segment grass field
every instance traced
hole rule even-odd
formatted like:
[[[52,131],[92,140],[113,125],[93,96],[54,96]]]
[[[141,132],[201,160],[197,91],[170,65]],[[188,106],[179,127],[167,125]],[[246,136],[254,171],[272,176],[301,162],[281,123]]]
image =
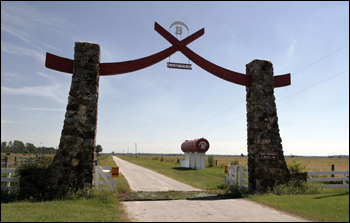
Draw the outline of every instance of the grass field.
[[[315,194],[293,195],[262,195],[250,196],[248,199],[259,202],[278,209],[284,211],[304,217],[309,219],[313,221],[330,222],[349,222],[349,188],[345,189],[341,189],[332,189],[327,193]]]
[[[349,221],[349,188],[345,189],[340,188],[332,189],[320,189],[318,194],[288,195],[274,195],[272,192],[264,195],[250,195],[245,198],[247,199],[271,206],[277,209],[309,219],[312,221]],[[176,159],[179,157],[167,156],[163,156],[163,161],[161,162],[161,158],[136,156],[118,156],[121,158],[131,162],[155,171],[162,174],[195,187],[208,190],[216,191],[221,188],[225,181],[224,169],[221,165],[228,164],[236,159],[243,163],[246,157],[215,157],[222,162],[216,166],[202,170],[191,170],[193,169],[182,170]],[[298,162],[302,162],[308,166],[313,167],[312,171],[321,171],[329,165],[342,166],[344,171],[349,169],[349,159],[345,158],[307,158],[303,159],[294,159]],[[287,163],[293,161],[293,159],[287,159]]]
[[[140,193],[132,192],[125,178],[120,174],[118,181],[117,188],[115,193],[102,193],[88,198],[82,197],[68,200],[45,202],[32,202],[24,201],[12,203],[1,203],[1,221],[74,221],[109,221],[114,222],[119,221],[123,222],[130,221],[120,202],[124,198],[130,200],[182,199],[205,195],[205,193],[201,194],[178,192]],[[287,212],[307,218],[313,221],[349,221],[349,189],[327,189],[318,194],[294,195],[275,195],[271,193],[264,195],[248,195],[244,198],[268,205]],[[224,189],[225,178],[223,164],[230,164],[231,161],[238,160],[240,165],[245,165],[246,157],[215,157],[219,165],[203,170],[182,169],[176,158],[183,159],[183,157],[163,156],[162,163],[160,155],[156,161],[155,157],[139,157],[119,156],[121,158],[153,170],[182,182],[186,183],[192,186],[206,190],[209,194],[213,193],[224,194]],[[334,164],[337,170],[349,170],[349,158],[308,158],[302,159],[298,157],[293,159],[298,162],[302,162],[307,166],[307,170],[317,171],[322,170],[330,170],[330,166]],[[111,156],[104,155],[97,157],[101,166],[116,166]],[[286,158],[287,163],[294,160]],[[315,169],[308,169],[312,167]]]
[[[294,159],[297,163],[301,162],[306,168],[306,171],[330,171],[333,164],[336,171],[349,170],[349,158],[323,157],[285,157],[287,165],[293,162]],[[231,162],[238,161],[239,165],[248,165],[248,157],[232,157],[218,156],[214,156],[214,164],[224,169],[224,165],[230,165]],[[165,162],[177,163],[177,159],[182,160],[184,159],[184,157],[174,156],[163,156],[164,163]],[[130,157],[136,157],[147,160],[157,159],[160,160],[162,156],[142,156],[138,155],[138,156],[133,155]],[[313,177],[329,177],[332,175],[316,175]],[[335,175],[335,177],[342,177],[342,175]],[[208,162],[206,158],[206,166],[208,166]]]

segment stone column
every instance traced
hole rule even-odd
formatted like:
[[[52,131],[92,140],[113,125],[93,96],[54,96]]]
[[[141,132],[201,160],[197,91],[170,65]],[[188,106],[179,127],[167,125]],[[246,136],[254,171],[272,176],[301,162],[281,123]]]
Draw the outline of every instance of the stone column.
[[[94,163],[96,142],[97,117],[99,89],[99,74],[100,52],[100,45],[86,42],[75,42],[74,64],[71,87],[70,89],[63,128],[61,135],[59,147],[52,164],[53,174],[51,181],[56,185],[65,188],[80,189],[84,187],[89,187],[93,186],[94,173],[95,169]]]
[[[246,65],[246,74],[251,76],[251,86],[246,88],[247,93],[246,97],[247,105],[247,130],[248,140],[247,144],[248,150],[249,191],[266,191],[268,188],[272,188],[276,182],[280,183],[284,183],[289,180],[291,175],[287,167],[282,149],[281,138],[279,132],[277,112],[274,94],[274,88],[273,67],[271,61],[261,60],[255,60]]]

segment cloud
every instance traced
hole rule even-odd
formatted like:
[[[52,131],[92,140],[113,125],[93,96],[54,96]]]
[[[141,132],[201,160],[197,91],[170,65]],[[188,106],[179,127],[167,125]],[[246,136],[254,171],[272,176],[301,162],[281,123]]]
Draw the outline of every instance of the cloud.
[[[46,55],[45,52],[41,52],[36,50],[30,49],[24,47],[18,46],[14,44],[1,41],[1,52],[17,55],[33,57],[41,64],[44,64]]]
[[[5,119],[1,119],[1,124],[25,124],[29,122],[20,121],[16,120],[15,121],[13,120]]]
[[[1,94],[16,95],[33,96],[50,98],[60,103],[64,104],[68,103],[66,97],[63,101],[62,97],[59,97],[57,93],[61,87],[59,84],[52,84],[54,85],[46,86],[27,87],[17,88],[12,88],[1,86]]]
[[[1,72],[1,77],[3,77],[7,80],[10,81],[15,79],[16,80],[23,80],[25,79],[23,75],[15,73],[9,72]]]
[[[58,111],[62,112],[60,111],[65,111],[65,109],[59,108],[51,108],[35,107],[19,107],[19,109],[26,111]]]
[[[289,44],[288,53],[288,63],[290,63],[293,59],[295,51],[295,45],[297,42],[297,40],[293,38],[293,37],[292,35],[290,46]]]
[[[46,74],[42,72],[38,72],[39,75],[51,81],[51,82],[55,81],[55,78],[52,76]]]
[[[27,38],[23,36],[27,36],[27,35],[21,32],[21,34],[19,31],[15,31],[15,30],[10,28],[3,25],[1,25],[1,29],[4,31],[21,39],[25,42],[29,44],[34,47],[39,49],[42,50],[40,47],[38,47],[31,43],[31,41]]]

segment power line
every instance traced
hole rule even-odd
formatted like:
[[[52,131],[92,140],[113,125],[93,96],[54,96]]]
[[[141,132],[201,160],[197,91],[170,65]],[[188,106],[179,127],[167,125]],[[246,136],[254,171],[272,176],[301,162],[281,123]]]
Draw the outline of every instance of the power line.
[[[296,72],[292,73],[292,77],[293,76],[298,73],[317,63],[333,54],[346,47],[350,45],[348,44],[338,49],[322,58],[309,65],[302,69]]]
[[[278,101],[278,102],[285,99],[295,95],[301,92],[311,88],[322,83],[331,79],[335,77],[348,71],[350,70],[348,69],[344,71],[337,74],[326,79],[315,84],[310,86],[295,93],[283,98],[279,100]]]
[[[301,92],[316,86],[331,79],[344,73],[350,70],[348,69],[344,71],[330,77],[317,83],[306,88],[290,95],[277,101],[278,102],[285,99],[295,95]],[[214,129],[218,128],[231,122],[235,121],[244,117],[245,117],[245,114],[234,119],[224,123],[215,127],[205,131],[198,134],[197,135],[197,136],[202,134],[206,132],[208,132]],[[163,145],[161,146],[165,146],[170,145],[176,143],[178,143],[178,141],[175,142]]]
[[[198,123],[192,126],[181,131],[169,136],[155,141],[161,141],[168,138],[172,137],[179,134],[196,126],[197,126],[202,123],[214,117],[227,111],[228,110],[233,109],[231,108],[235,107],[240,104],[246,101],[242,101],[238,103],[218,113]]]
[[[238,103],[214,115],[192,126],[174,134],[157,141],[161,141],[168,138],[172,137],[179,134],[196,126],[220,114],[244,102],[245,101],[242,101]],[[298,71],[293,73],[292,76],[306,69],[315,64],[328,57],[346,47],[350,45],[348,43],[340,48],[325,56],[309,65]],[[346,70],[322,81],[315,84],[297,92],[293,94],[279,100],[277,102],[285,99],[295,95],[301,92],[313,87],[337,76],[349,70]],[[229,121],[225,123],[210,129],[196,135],[199,135],[217,128],[222,126],[239,119],[244,117],[246,115],[244,115]],[[170,143],[172,144],[176,143],[175,141],[174,143]],[[169,145],[171,144],[166,144]]]

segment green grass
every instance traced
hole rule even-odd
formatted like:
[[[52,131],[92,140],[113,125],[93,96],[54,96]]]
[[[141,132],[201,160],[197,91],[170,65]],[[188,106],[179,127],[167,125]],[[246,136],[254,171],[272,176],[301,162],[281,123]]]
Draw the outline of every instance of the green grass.
[[[75,221],[98,222],[102,222],[106,221],[111,222],[126,222],[130,221],[122,206],[119,196],[117,196],[118,190],[122,192],[130,191],[129,185],[123,176],[120,174],[117,186],[117,193],[106,191],[101,192],[93,189],[80,191],[76,194],[70,195],[64,200],[58,200],[47,202],[37,202],[23,201],[8,203],[1,203],[1,222],[9,222],[18,221],[22,222],[26,221],[30,222],[45,221],[60,222]],[[116,166],[116,165],[111,156],[105,155],[97,157],[101,166]]]
[[[275,195],[271,194],[261,195],[254,195],[249,197],[248,199],[262,203],[278,209],[316,221],[333,222],[349,222],[349,188],[345,189],[329,189],[325,192],[320,194],[289,195]]]
[[[106,221],[111,222],[129,221],[121,206],[121,203],[114,199],[113,196],[106,194],[94,198],[86,199],[82,198],[71,200],[60,201],[42,202],[30,203],[32,202],[24,202],[1,204],[1,222],[21,222],[25,221],[32,222],[40,222],[44,221],[59,222],[72,222],[76,221],[95,222],[102,222]]]
[[[185,183],[196,188],[207,190],[215,190],[221,187],[225,184],[225,176],[223,167],[217,166],[206,168],[201,170],[197,170],[189,168],[181,168],[179,163],[166,162],[162,162],[157,160],[151,160],[126,156],[117,156],[120,158],[138,165],[152,170],[169,177],[181,182]]]
[[[161,162],[158,160],[153,160],[124,156],[118,156],[123,159],[144,167],[150,169],[179,181],[201,189],[214,191],[219,195],[234,198],[244,198],[274,207],[274,208],[309,219],[313,221],[349,221],[349,189],[336,188],[332,189],[331,188],[325,189],[313,187],[305,183],[300,185],[293,183],[277,187],[269,193],[263,194],[248,195],[246,191],[242,189],[228,188],[224,186],[225,182],[225,176],[223,167],[216,166],[202,170],[196,170],[184,168],[180,168],[179,164],[168,162]],[[140,194],[136,199],[141,199]],[[295,195],[299,193],[305,193],[301,195]],[[176,195],[164,195],[170,197]],[[178,197],[191,195],[180,195]],[[153,194],[151,196],[157,196]]]
[[[225,177],[223,167],[217,166],[200,170],[181,168],[179,164],[157,160],[148,160],[140,158],[122,156],[121,158],[157,172],[200,189],[208,190],[203,192],[180,192],[176,191],[160,192],[132,192],[127,181],[121,173],[118,179],[117,188],[115,192],[96,192],[95,196],[77,196],[68,200],[47,202],[30,202],[26,201],[1,204],[1,221],[82,221],[109,221],[113,222],[118,221],[124,222],[130,220],[123,210],[121,205],[120,200],[152,200],[175,199],[186,199],[206,196],[210,197],[216,194],[233,198],[237,198],[246,197],[247,199],[268,205],[280,210],[307,218],[314,221],[349,221],[349,189],[326,189],[318,191],[319,194],[287,195],[277,195],[273,194],[276,190],[264,195],[247,195],[246,191],[233,188],[229,188],[225,187]],[[104,166],[116,166],[111,156],[107,155],[97,156],[99,165]],[[288,190],[288,188],[280,188],[277,193],[283,194],[298,191],[300,190]]]

